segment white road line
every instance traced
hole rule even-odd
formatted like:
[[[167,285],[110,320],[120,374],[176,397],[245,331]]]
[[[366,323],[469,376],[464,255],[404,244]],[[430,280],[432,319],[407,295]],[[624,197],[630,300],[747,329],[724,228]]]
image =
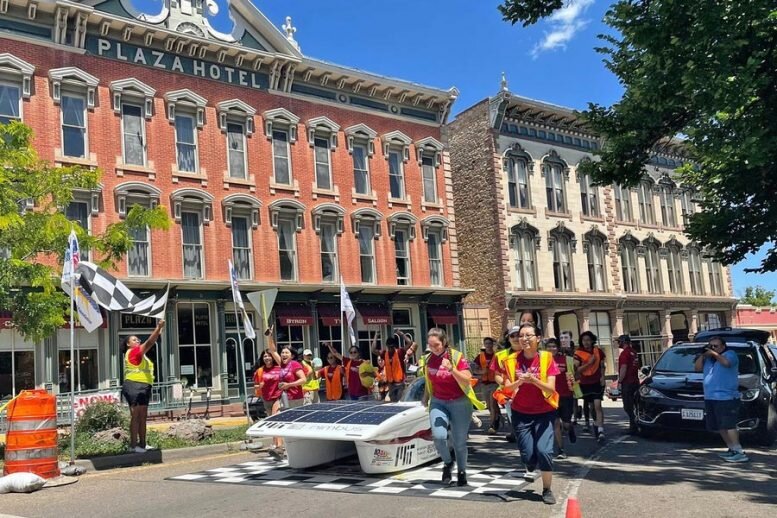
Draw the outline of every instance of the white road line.
[[[550,518],[565,518],[567,505],[569,498],[576,498],[580,487],[583,481],[592,468],[599,464],[599,458],[612,446],[622,442],[631,437],[623,435],[608,443],[596,452],[590,457],[579,467],[575,477],[568,482],[566,489],[562,494],[562,499],[564,503]]]

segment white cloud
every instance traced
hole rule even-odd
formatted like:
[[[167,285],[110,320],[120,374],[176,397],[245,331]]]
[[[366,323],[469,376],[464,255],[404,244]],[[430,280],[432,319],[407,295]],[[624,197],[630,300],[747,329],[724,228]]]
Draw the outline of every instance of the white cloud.
[[[582,18],[587,9],[596,1],[594,0],[568,0],[564,7],[552,14],[548,19],[551,30],[545,33],[543,39],[534,46],[530,54],[536,59],[542,52],[555,50],[561,48],[566,48],[567,43],[572,40],[577,33],[588,25],[590,21]]]

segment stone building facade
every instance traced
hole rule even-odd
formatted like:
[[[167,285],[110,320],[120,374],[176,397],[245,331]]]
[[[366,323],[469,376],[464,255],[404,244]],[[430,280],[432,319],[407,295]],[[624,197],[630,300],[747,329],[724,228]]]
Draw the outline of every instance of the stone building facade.
[[[657,151],[637,189],[591,185],[590,179],[578,173],[578,164],[592,158],[602,141],[588,132],[572,110],[511,94],[504,83],[501,92],[461,112],[446,130],[451,152],[462,286],[476,290],[466,298],[467,309],[489,307],[490,332],[500,337],[506,328],[519,321],[522,311],[531,311],[547,336],[556,336],[562,331],[570,331],[575,341],[583,330],[595,331],[608,353],[610,370],[618,348],[609,349],[612,339],[623,333],[632,335],[646,364],[653,363],[664,347],[706,328],[728,325],[733,321],[735,302],[728,270],[706,258],[703,250],[684,235],[683,222],[695,208],[691,191],[678,184],[674,172],[683,160],[675,146],[667,146]]]
[[[280,290],[273,317],[279,343],[320,353],[320,342],[331,341],[340,348],[339,285],[342,276],[361,315],[357,319],[358,344],[367,356],[369,340],[378,330],[385,339],[396,328],[420,337],[432,325],[444,326],[457,342],[463,335],[456,227],[448,151],[440,135],[458,91],[433,88],[320,61],[302,54],[290,18],[279,31],[249,0],[230,0],[228,6],[234,26],[228,34],[212,28],[203,0],[165,0],[159,13],[140,13],[130,0],[7,0],[0,3],[0,123],[18,119],[32,127],[39,156],[55,163],[101,169],[103,183],[98,191],[79,193],[65,213],[89,232],[99,232],[124,217],[134,204],[166,207],[174,224],[169,231],[138,232],[132,252],[115,274],[139,293],[163,288],[170,281],[176,296],[168,305],[167,329],[152,353],[159,382],[182,382],[225,400],[241,397],[240,370],[250,374],[263,344],[244,340],[245,366],[240,366],[237,328],[231,300],[227,260],[234,261],[244,291],[275,287]],[[71,364],[67,329],[40,344],[26,343],[8,326],[0,331],[0,395],[32,385],[68,392]],[[77,330],[78,386],[81,390],[113,388],[122,381],[121,339],[129,335],[148,336],[155,324],[147,319],[111,313],[104,328],[91,334]]]

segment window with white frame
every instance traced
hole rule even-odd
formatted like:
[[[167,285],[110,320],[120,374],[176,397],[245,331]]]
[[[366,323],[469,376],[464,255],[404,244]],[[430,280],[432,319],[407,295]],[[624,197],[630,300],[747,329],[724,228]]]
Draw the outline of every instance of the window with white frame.
[[[368,153],[367,146],[360,143],[354,143],[351,152],[353,159],[354,180],[355,192],[358,194],[367,195],[371,193],[368,159],[367,161]]]
[[[442,256],[442,232],[436,229],[427,231],[427,248],[429,260],[430,282],[431,286],[442,286],[444,282],[444,276]]]
[[[528,159],[522,156],[517,156],[509,155],[505,158],[504,167],[507,173],[508,185],[508,203],[511,208],[526,209],[531,209],[530,195]]]
[[[334,283],[339,281],[339,266],[337,250],[337,239],[338,231],[336,222],[332,220],[323,220],[320,224],[320,229],[319,233],[320,239],[320,246],[322,281],[326,283]]]
[[[422,174],[423,182],[424,202],[433,204],[438,203],[436,169],[433,155],[424,154],[422,158]]]
[[[314,137],[314,150],[316,181],[316,188],[324,190],[332,190],[331,163],[330,152],[331,154],[329,139],[318,137]]]
[[[132,240],[132,245],[127,253],[128,275],[135,277],[146,277],[150,276],[150,234],[149,227],[135,227],[130,229],[129,233]]]
[[[600,233],[590,233],[586,236],[587,246],[587,260],[589,283],[589,291],[596,292],[602,292],[606,289],[605,266],[605,239]]]
[[[661,271],[658,250],[658,245],[654,243],[649,243],[645,245],[645,255],[647,286],[647,291],[650,293],[662,293],[663,289],[661,275]]]
[[[688,224],[690,216],[692,216],[696,211],[694,199],[694,193],[692,189],[688,188],[684,188],[681,192],[680,197],[682,214],[683,216],[683,224],[686,225]]]
[[[543,169],[546,185],[546,193],[547,211],[557,213],[567,213],[566,188],[566,181],[567,169],[566,165],[558,156],[555,151],[551,151],[551,155],[547,158],[543,164]]]
[[[557,291],[574,291],[572,256],[573,252],[573,244],[574,238],[570,232],[556,231],[552,231],[549,238],[550,248],[552,252],[554,279],[554,286]]]
[[[533,291],[537,289],[536,276],[536,248],[538,245],[538,230],[524,224],[512,228],[511,237],[511,246],[514,258],[514,279],[515,288],[520,291]]]
[[[99,208],[100,190],[88,191],[84,191],[78,190],[73,193],[73,200],[64,208],[65,216],[69,221],[77,223],[87,234],[91,234],[91,216],[98,214]],[[80,252],[82,260],[90,260],[90,252],[87,248],[82,246]]]
[[[582,212],[584,216],[597,218],[601,216],[599,203],[598,188],[592,182],[591,175],[588,173],[584,173],[579,171],[578,176],[581,194],[581,200]]]
[[[199,171],[198,164],[197,141],[195,117],[185,113],[177,113],[175,116],[175,127],[176,147],[177,167],[179,171],[195,173]]]
[[[662,182],[660,185],[659,194],[660,208],[661,206],[662,225],[665,227],[676,227],[675,207],[674,200],[674,185],[670,182]]]
[[[204,270],[203,265],[204,259],[203,255],[202,222],[200,212],[185,211],[181,211],[182,246],[184,278],[193,279],[200,279],[204,277]]]
[[[397,285],[411,285],[411,267],[409,251],[409,239],[408,232],[403,228],[398,228],[394,230],[395,259]]]
[[[88,144],[86,114],[86,100],[83,96],[67,93],[63,93],[61,99],[61,119],[62,151],[63,155],[69,157],[86,158],[88,155]]]
[[[613,191],[615,200],[616,216],[616,221],[627,222],[632,222],[633,220],[632,204],[631,199],[631,190],[628,188],[618,184],[613,184]]]
[[[32,91],[32,79],[35,67],[29,63],[9,53],[2,53],[0,57],[0,123],[6,124],[12,121],[22,121],[22,98],[30,98]]]
[[[688,262],[690,282],[691,292],[694,295],[704,295],[704,287],[702,274],[701,257],[699,249],[691,246],[688,250]]]
[[[343,220],[345,212],[339,205],[329,203],[325,203],[313,208],[312,213],[314,230],[318,234],[320,242],[320,257],[322,281],[326,283],[332,283],[339,282],[339,266],[337,237],[343,233]]]
[[[655,225],[655,215],[653,203],[653,182],[646,180],[642,180],[637,188],[640,219],[640,223],[650,225]]]
[[[178,303],[176,307],[176,316],[178,344],[179,377],[188,386],[203,388],[212,386],[213,381],[212,349],[210,307],[207,303]]]
[[[289,133],[284,129],[273,129],[272,136],[273,165],[274,169],[274,183],[281,185],[290,185],[292,184],[289,138]]]
[[[283,214],[278,217],[277,225],[278,245],[280,269],[280,279],[284,281],[293,281],[297,279],[297,262],[296,239],[296,226],[295,217]]]
[[[237,275],[238,279],[245,280],[252,278],[251,225],[249,217],[233,215],[231,220],[232,238],[232,254],[233,262]]]
[[[666,247],[668,252],[667,259],[668,276],[670,291],[674,294],[681,294],[685,292],[683,278],[682,265],[679,246],[670,245]]]
[[[637,245],[635,241],[631,239],[622,239],[620,243],[620,250],[623,284],[623,288],[626,293],[638,293],[640,289],[637,256],[636,249]]]
[[[153,102],[155,90],[137,79],[132,78],[111,82],[110,87],[113,97],[114,111],[122,116],[122,139],[123,163],[127,165],[133,165],[145,167],[147,163],[147,145],[145,120],[150,119],[153,113]]]
[[[388,158],[389,169],[390,197],[393,199],[405,199],[405,185],[403,161],[401,149],[389,149]]]
[[[247,137],[254,133],[254,121],[255,109],[237,98],[217,104],[220,129],[225,133],[227,149],[227,173],[229,178],[237,180],[245,180],[249,179],[248,168]]]
[[[710,291],[712,295],[723,295],[722,270],[721,264],[710,259],[707,263],[709,281]]]

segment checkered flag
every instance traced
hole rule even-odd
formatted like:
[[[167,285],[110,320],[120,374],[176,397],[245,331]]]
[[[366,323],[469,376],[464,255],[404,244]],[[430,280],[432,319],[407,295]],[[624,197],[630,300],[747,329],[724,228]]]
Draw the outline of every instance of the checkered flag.
[[[109,310],[161,319],[164,317],[169,291],[169,287],[149,297],[142,299],[136,295],[120,281],[103,269],[88,261],[81,261],[76,269],[76,273],[80,274],[80,284],[101,306]]]

